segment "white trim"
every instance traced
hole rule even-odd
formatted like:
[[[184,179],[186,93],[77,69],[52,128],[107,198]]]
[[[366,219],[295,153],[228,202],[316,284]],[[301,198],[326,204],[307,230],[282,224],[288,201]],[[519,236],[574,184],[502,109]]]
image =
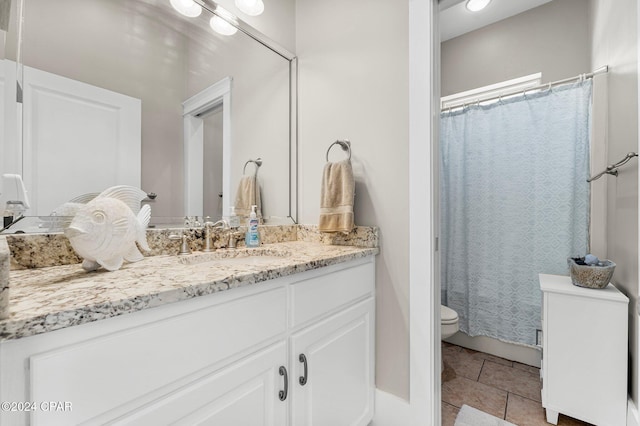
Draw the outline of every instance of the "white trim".
[[[231,92],[231,87],[232,77],[226,77],[205,89],[183,102],[183,114],[198,115],[222,103],[222,97]]]
[[[438,68],[439,40],[437,24],[438,0],[409,0],[409,182],[409,205],[410,237],[409,241],[410,317],[410,424],[417,426],[440,425],[440,332],[439,309],[434,308],[439,305],[439,289],[435,248],[435,239],[438,225],[436,205],[437,191],[437,165],[433,149],[437,149],[437,124],[439,120],[439,72]]]
[[[638,420],[638,409],[633,400],[629,399],[629,414],[627,414],[627,423],[630,426],[636,426],[640,423]],[[635,364],[636,383],[640,383],[640,327],[636,332],[636,355]],[[640,74],[637,70],[640,70],[640,26],[636,26],[637,28],[636,41],[638,60],[636,71],[636,76],[638,80],[638,89],[636,103],[640,98]],[[640,7],[636,6],[636,22],[640,22]],[[636,314],[640,316],[640,301],[636,301]],[[640,132],[640,111],[638,114],[638,132]],[[631,414],[634,414],[635,424],[630,423]],[[640,173],[638,176],[638,188],[640,188]],[[638,253],[640,253],[640,240],[638,243]],[[640,196],[638,202],[638,208],[640,211]],[[640,226],[640,214],[638,217],[638,226]],[[640,390],[636,390],[636,393],[640,393]],[[639,395],[636,395],[636,399],[638,399]],[[630,312],[634,312],[633,308]],[[630,371],[634,371],[633,367]],[[633,388],[631,392],[633,395]]]
[[[627,426],[640,426],[640,416],[638,410],[638,409],[635,405],[632,399],[629,396],[628,400],[627,415]]]
[[[458,93],[446,96],[441,98],[441,109],[453,108],[472,103],[480,102],[500,96],[506,96],[531,88],[539,86],[542,81],[542,72],[533,74],[481,87]]]
[[[186,216],[204,216],[204,191],[203,187],[204,165],[202,157],[204,146],[203,120],[199,115],[222,104],[223,109],[222,113],[223,129],[222,167],[223,173],[222,186],[223,198],[222,211],[225,216],[230,210],[231,185],[230,181],[231,161],[231,99],[232,77],[226,77],[205,89],[183,102],[184,157],[184,203]]]
[[[375,412],[373,420],[368,426],[408,426],[410,423],[410,405],[407,401],[392,394],[376,389],[375,394]]]

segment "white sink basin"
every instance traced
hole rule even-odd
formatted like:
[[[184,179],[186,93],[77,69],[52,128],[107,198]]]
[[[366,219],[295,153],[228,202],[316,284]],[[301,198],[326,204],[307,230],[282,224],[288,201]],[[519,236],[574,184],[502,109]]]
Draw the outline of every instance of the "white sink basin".
[[[197,252],[190,255],[183,256],[179,256],[178,260],[181,264],[190,265],[204,265],[208,266],[219,265],[232,265],[261,266],[276,263],[291,255],[291,253],[286,251],[271,249],[259,248],[251,249],[242,248],[238,249],[223,249],[212,252]]]

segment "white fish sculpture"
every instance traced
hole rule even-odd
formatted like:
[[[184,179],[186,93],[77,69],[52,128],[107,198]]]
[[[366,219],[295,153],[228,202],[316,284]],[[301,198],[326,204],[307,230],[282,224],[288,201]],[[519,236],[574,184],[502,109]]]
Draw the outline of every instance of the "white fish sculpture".
[[[137,262],[144,258],[136,246],[136,241],[144,251],[150,251],[146,239],[146,229],[150,219],[151,209],[147,204],[140,208],[140,203],[147,195],[143,190],[130,186],[122,185],[108,188],[86,204],[79,207],[71,223],[65,232],[73,248],[84,260],[82,266],[86,271],[92,271],[97,269],[101,266],[110,271],[118,270],[122,265],[124,260],[131,262]]]

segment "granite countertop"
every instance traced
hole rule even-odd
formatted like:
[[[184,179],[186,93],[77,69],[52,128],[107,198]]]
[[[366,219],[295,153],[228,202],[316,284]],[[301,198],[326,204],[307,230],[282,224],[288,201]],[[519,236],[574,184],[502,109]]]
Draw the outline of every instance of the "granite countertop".
[[[256,249],[221,249],[211,253],[197,253],[184,257],[165,255],[152,256],[136,263],[127,263],[118,271],[110,272],[102,270],[87,273],[77,264],[10,271],[9,319],[0,320],[0,341],[22,338],[175,302],[257,283],[351,260],[377,254],[378,248],[367,248],[303,241],[291,241],[264,245]],[[245,256],[252,250],[262,251],[260,257],[234,261],[206,261],[211,258]]]

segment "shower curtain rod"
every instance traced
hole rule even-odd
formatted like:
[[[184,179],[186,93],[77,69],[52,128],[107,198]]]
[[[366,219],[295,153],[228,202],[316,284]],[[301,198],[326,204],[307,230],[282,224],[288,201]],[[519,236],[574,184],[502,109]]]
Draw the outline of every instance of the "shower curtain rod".
[[[515,95],[519,93],[526,94],[526,92],[539,90],[547,88],[548,89],[555,86],[583,79],[593,78],[595,75],[607,73],[609,69],[607,64],[592,72],[578,75],[577,76],[555,81],[524,89],[520,89],[510,92],[505,92],[498,95],[483,99],[482,100],[478,99],[474,102],[467,102],[454,105],[447,107],[446,110],[450,111],[457,108],[464,107],[468,105],[477,104],[484,102],[502,99],[504,97]]]

